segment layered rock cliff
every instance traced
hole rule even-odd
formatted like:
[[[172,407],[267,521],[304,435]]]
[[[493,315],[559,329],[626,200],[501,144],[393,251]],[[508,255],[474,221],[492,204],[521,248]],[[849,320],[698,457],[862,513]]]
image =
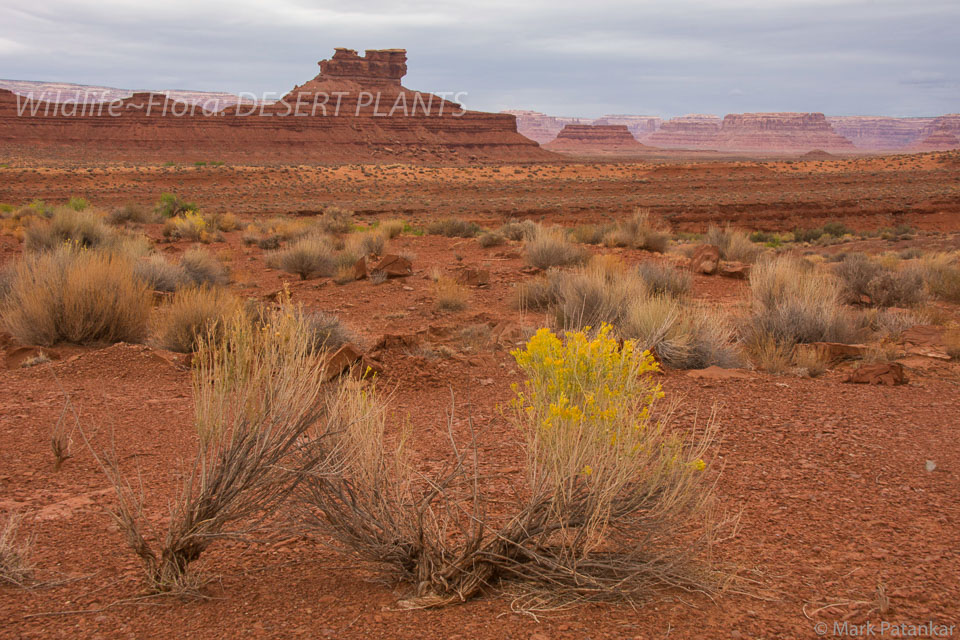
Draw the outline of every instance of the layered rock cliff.
[[[663,122],[659,130],[645,138],[645,143],[653,146],[670,149],[709,149],[714,147],[716,135],[720,132],[721,120],[718,116],[710,114],[689,114],[684,116],[676,117]]]
[[[337,49],[332,59],[320,61],[321,73],[274,104],[235,105],[213,113],[158,93],[138,93],[122,100],[82,106],[29,101],[8,91],[0,91],[0,141],[8,156],[48,156],[69,160],[185,161],[218,160],[237,162],[355,162],[393,160],[441,162],[549,160],[556,157],[518,133],[513,115],[470,111],[442,97],[405,89],[400,82],[407,69],[404,50],[368,50],[363,57],[349,49]]]
[[[548,150],[573,154],[582,154],[589,155],[633,153],[651,149],[636,140],[626,125],[575,125],[571,124],[565,126],[554,140],[542,146]]]
[[[591,119],[550,116],[540,112],[525,110],[508,110],[500,112],[515,116],[517,121],[517,130],[522,135],[541,144],[554,140],[563,128],[569,124],[591,124]]]
[[[960,148],[960,114],[948,114],[935,118],[931,126],[932,130],[930,134],[918,142],[916,149],[921,151],[944,150],[950,150]]]
[[[904,118],[877,116],[828,116],[827,121],[833,128],[836,133],[848,139],[858,148],[866,150],[894,150],[910,147],[932,132],[934,118]]]
[[[831,127],[822,113],[745,113],[726,115],[716,139],[715,148],[720,150],[774,152],[799,152],[817,149],[828,151],[852,151],[854,147],[852,142],[837,134]]]
[[[592,121],[591,124],[596,125],[625,125],[633,136],[639,140],[644,138],[657,131],[662,125],[662,118],[656,116],[634,115],[605,115]]]

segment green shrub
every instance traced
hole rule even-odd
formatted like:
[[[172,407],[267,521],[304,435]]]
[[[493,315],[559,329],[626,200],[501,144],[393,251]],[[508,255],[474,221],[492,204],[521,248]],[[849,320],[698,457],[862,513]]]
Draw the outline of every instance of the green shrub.
[[[193,203],[187,202],[175,194],[171,193],[162,193],[155,207],[156,214],[166,218],[170,218],[179,215],[197,211],[198,207]]]

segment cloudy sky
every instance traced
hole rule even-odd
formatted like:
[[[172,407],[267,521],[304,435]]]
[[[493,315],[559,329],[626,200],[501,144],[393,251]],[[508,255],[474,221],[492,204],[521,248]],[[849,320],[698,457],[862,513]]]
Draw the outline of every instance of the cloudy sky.
[[[553,114],[593,117],[609,113],[669,115],[755,111],[821,111],[831,115],[933,115],[960,111],[960,8],[958,0],[561,0],[355,0],[349,3],[314,0],[44,0],[40,2],[0,0],[0,78],[68,82],[136,89],[186,89],[240,92],[284,92],[318,73],[317,60],[328,57],[334,48],[407,48],[409,70],[403,85],[423,91],[467,91],[466,105],[473,109],[491,110],[529,108]]]

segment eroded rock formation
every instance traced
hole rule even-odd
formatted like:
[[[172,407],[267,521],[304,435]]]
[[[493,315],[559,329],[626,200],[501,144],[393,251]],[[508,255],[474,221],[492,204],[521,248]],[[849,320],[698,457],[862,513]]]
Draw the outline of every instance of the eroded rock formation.
[[[568,124],[561,130],[556,139],[544,145],[544,148],[554,151],[577,154],[588,154],[592,155],[608,153],[612,154],[637,152],[650,149],[636,140],[626,125],[586,125]]]
[[[646,137],[645,143],[653,146],[670,149],[707,149],[714,148],[716,136],[720,132],[721,120],[718,116],[710,114],[689,114],[664,121],[658,131]]]
[[[661,118],[656,116],[634,115],[605,115],[592,121],[591,124],[596,125],[626,125],[633,136],[637,139],[642,141],[645,137],[657,131],[661,126],[663,122]]]
[[[798,152],[816,149],[828,151],[852,151],[854,147],[852,142],[837,134],[831,127],[822,113],[798,113],[757,113],[727,114],[724,118],[720,131],[716,139],[716,148],[720,150],[774,152]]]
[[[349,49],[337,49],[332,59],[320,61],[321,73],[274,104],[235,105],[213,113],[158,93],[137,93],[123,100],[87,105],[48,103],[27,100],[8,91],[0,91],[0,139],[7,156],[48,157],[79,161],[174,161],[221,160],[236,162],[353,162],[394,160],[459,163],[473,161],[518,161],[547,160],[556,157],[518,133],[513,115],[467,111],[454,101],[404,88],[400,82],[407,69],[404,50],[368,50],[363,57]]]
[[[828,116],[827,120],[836,133],[848,139],[858,148],[868,150],[892,150],[910,147],[932,132],[934,118],[905,118],[874,116]]]
[[[526,110],[509,110],[501,112],[515,116],[517,121],[517,130],[522,135],[541,144],[554,140],[563,128],[569,124],[588,124],[592,121],[588,119],[550,116],[539,112]]]
[[[960,148],[960,114],[947,114],[934,119],[932,126],[932,132],[918,143],[916,148],[923,151],[942,150],[950,150]]]

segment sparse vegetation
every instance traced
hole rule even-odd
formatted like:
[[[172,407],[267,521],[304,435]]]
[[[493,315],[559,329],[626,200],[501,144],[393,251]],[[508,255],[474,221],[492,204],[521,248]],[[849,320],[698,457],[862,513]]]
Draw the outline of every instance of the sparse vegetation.
[[[7,515],[0,529],[0,584],[21,587],[26,585],[32,576],[33,566],[31,558],[33,545],[33,538],[22,538],[20,534],[20,526],[23,520],[23,515],[18,512],[12,512]]]
[[[458,283],[452,279],[444,276],[439,278],[433,285],[435,298],[435,304],[437,309],[443,311],[461,311],[467,307],[469,298],[469,290],[464,286]]]
[[[303,280],[319,276],[329,276],[334,274],[337,268],[336,251],[329,240],[325,236],[311,235],[298,240],[288,248],[280,250],[268,259],[268,264],[297,275]]]
[[[160,309],[156,332],[156,338],[159,345],[171,351],[186,353],[194,351],[203,337],[207,335],[214,337],[222,334],[226,320],[232,317],[240,306],[235,296],[229,292],[219,288],[197,287],[179,289],[167,305]]]
[[[659,295],[668,295],[676,297],[683,297],[689,292],[692,280],[690,274],[686,271],[682,271],[671,265],[650,261],[639,263],[637,269],[638,273],[649,293]]]
[[[187,202],[175,194],[171,193],[162,193],[155,207],[156,214],[165,218],[169,218],[190,212],[195,212],[199,209],[194,203]]]
[[[476,223],[470,222],[457,218],[446,218],[438,220],[432,221],[427,225],[427,233],[434,235],[440,235],[448,237],[454,237],[471,238],[477,236],[482,229]]]
[[[542,269],[559,266],[567,266],[585,263],[590,254],[581,247],[571,244],[566,238],[563,231],[542,229],[534,237],[525,241],[524,246],[524,257],[527,264]]]
[[[101,252],[62,248],[57,250],[24,257],[15,268],[10,290],[0,306],[2,326],[24,344],[50,345],[61,341],[82,344],[140,341],[145,336],[150,308],[150,295],[146,285],[134,275],[134,263],[125,257]]]
[[[193,248],[184,253],[180,260],[180,265],[189,280],[199,286],[218,286],[228,284],[230,279],[228,270],[216,256],[203,248]]]
[[[43,251],[52,250],[67,244],[82,248],[102,248],[116,237],[113,229],[106,225],[101,215],[93,211],[80,211],[65,207],[55,209],[50,220],[37,220],[25,228],[25,248],[30,251]]]
[[[708,244],[718,247],[721,259],[729,261],[734,261],[748,263],[754,263],[762,249],[752,241],[747,233],[728,227],[720,228],[712,225],[708,230],[704,240]]]
[[[181,264],[171,264],[163,255],[154,254],[135,263],[134,275],[146,284],[150,289],[160,292],[173,292],[191,279]]]
[[[603,240],[603,244],[609,247],[627,247],[661,253],[665,251],[671,241],[669,232],[655,225],[648,211],[639,208],[630,219],[618,221],[612,229],[608,231]]]

